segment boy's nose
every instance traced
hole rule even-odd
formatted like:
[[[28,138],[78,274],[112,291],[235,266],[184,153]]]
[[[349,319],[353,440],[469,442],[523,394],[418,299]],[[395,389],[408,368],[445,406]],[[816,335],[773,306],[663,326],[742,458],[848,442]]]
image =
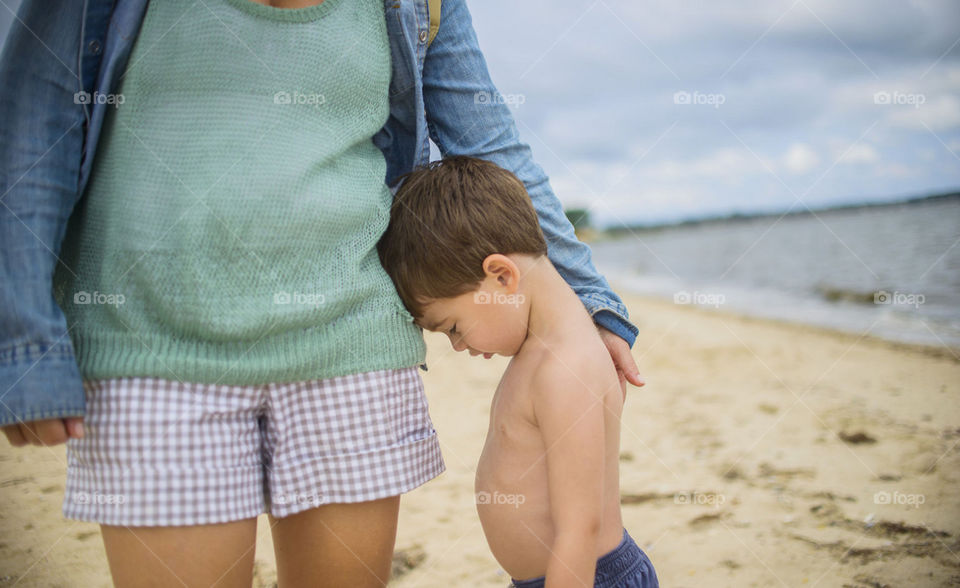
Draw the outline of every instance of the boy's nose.
[[[452,345],[455,351],[460,352],[467,348],[462,339],[453,336],[449,336]]]

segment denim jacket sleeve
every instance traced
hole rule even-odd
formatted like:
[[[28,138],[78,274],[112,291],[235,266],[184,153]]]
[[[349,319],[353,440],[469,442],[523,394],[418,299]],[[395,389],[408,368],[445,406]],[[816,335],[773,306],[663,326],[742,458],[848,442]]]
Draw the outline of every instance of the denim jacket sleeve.
[[[79,89],[79,54],[83,3],[75,0],[23,2],[0,56],[0,180],[0,425],[83,414],[85,406],[83,386],[63,312],[56,303],[52,290],[52,278],[68,219],[78,197],[78,179],[83,143],[85,112],[74,96]]]
[[[626,307],[593,265],[589,247],[578,241],[559,201],[554,194],[545,173],[533,160],[530,148],[521,142],[512,116],[491,80],[474,31],[465,0],[445,0],[442,5],[442,16],[439,32],[427,51],[423,69],[423,95],[430,136],[443,155],[468,155],[489,160],[514,173],[525,185],[535,208],[548,245],[548,256],[560,274],[578,295],[597,324],[605,327],[633,345],[639,329],[629,322]]]

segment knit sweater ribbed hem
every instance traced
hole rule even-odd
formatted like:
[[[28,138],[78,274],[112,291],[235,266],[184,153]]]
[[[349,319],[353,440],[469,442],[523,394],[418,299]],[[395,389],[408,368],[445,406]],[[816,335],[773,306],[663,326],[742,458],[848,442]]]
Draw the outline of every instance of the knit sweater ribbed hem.
[[[247,386],[330,378],[349,374],[421,365],[425,359],[425,346],[421,330],[401,312],[392,313],[339,320],[315,328],[286,332],[256,340],[230,343],[175,340],[154,334],[89,330],[75,330],[71,333],[81,373],[85,379],[98,379],[145,376],[200,383]]]

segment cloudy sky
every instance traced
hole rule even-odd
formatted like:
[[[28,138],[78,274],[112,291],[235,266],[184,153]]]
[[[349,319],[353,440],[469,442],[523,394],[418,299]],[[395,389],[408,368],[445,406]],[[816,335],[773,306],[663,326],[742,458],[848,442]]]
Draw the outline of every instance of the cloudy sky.
[[[475,0],[470,3],[475,25],[495,82],[511,104],[523,139],[531,145],[565,206],[589,206],[599,224],[647,223],[736,212],[777,211],[852,202],[879,201],[960,188],[960,4],[954,0],[903,1],[881,0],[727,0],[720,2],[609,0],[562,2],[539,0]],[[0,32],[9,21],[9,12],[0,5]]]
[[[960,4],[954,0],[904,1],[870,0],[727,0],[720,2],[609,0],[570,2],[486,0],[470,4],[482,49],[501,92],[514,98],[514,112],[522,136],[550,177],[564,204],[589,206],[600,223],[649,222],[741,211],[775,211],[850,202],[876,201],[960,188]]]

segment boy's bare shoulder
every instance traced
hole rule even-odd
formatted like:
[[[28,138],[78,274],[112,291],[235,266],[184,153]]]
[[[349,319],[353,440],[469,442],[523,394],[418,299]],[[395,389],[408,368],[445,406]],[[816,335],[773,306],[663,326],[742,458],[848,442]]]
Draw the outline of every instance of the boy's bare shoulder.
[[[570,393],[589,392],[595,396],[602,395],[610,386],[619,384],[614,366],[608,352],[598,335],[595,341],[590,339],[569,342],[544,347],[536,352],[529,379],[533,395],[547,394],[556,399],[558,393]]]

